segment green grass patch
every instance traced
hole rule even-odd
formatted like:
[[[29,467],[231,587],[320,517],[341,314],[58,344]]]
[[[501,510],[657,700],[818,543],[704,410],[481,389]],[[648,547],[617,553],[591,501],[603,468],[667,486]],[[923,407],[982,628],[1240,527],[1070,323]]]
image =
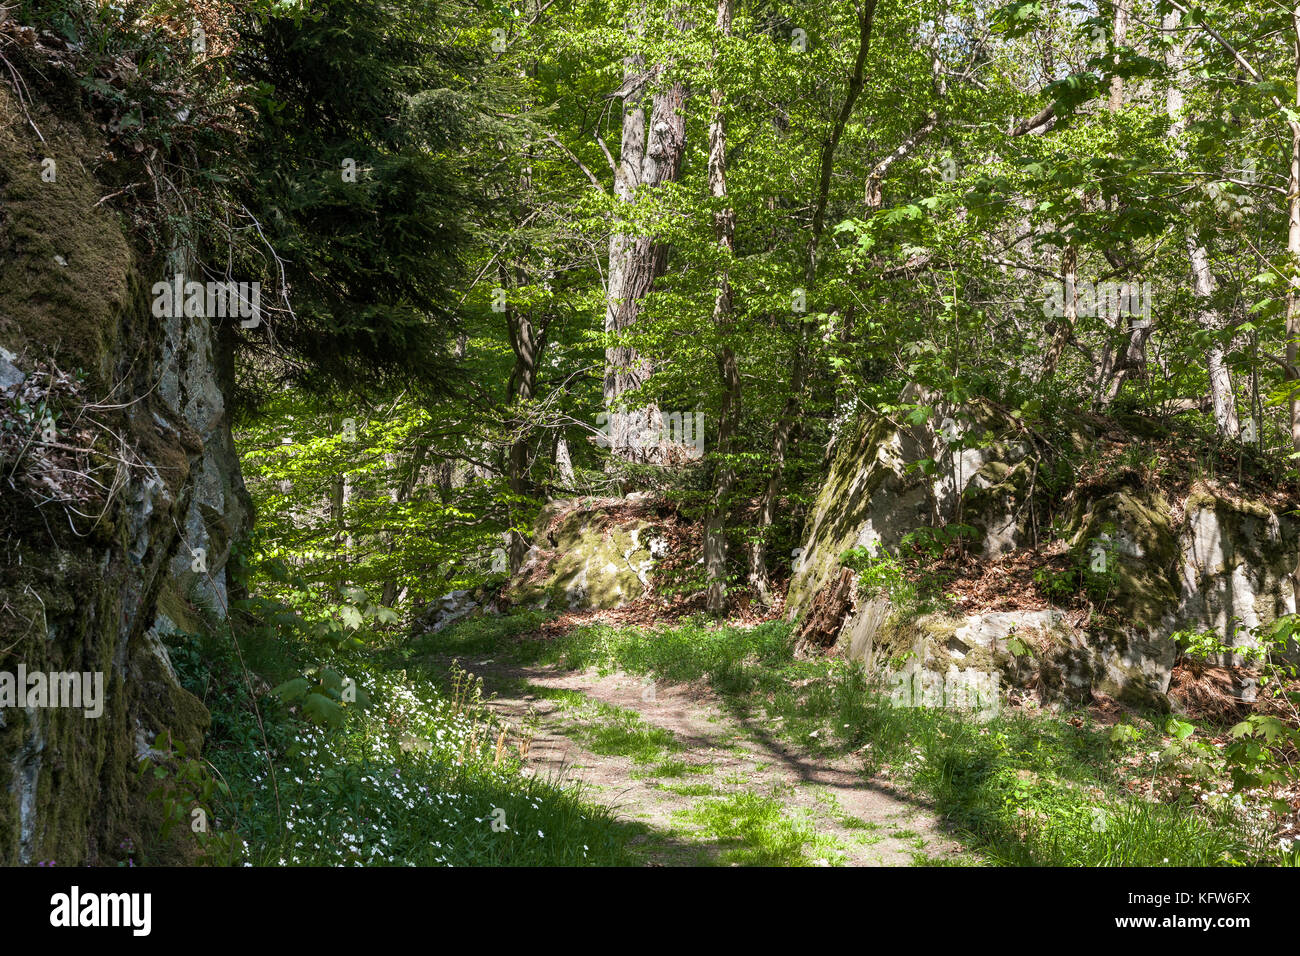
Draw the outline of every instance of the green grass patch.
[[[774,799],[746,792],[723,798],[704,801],[690,810],[680,811],[675,816],[699,829],[695,837],[716,840],[722,849],[717,862],[726,865],[769,866],[809,866],[818,863],[838,865],[846,859],[842,844],[830,837],[818,834],[806,820],[795,819],[785,813],[782,803]]]
[[[178,636],[172,640],[172,656],[184,685],[203,700],[214,716],[204,755],[229,790],[216,804],[214,826],[237,832],[245,848],[244,861],[257,865],[317,865],[510,866],[631,865],[639,860],[627,847],[648,830],[616,819],[611,809],[592,803],[578,786],[553,784],[525,773],[517,754],[519,728],[504,729],[462,682],[459,695],[447,692],[444,672],[424,671],[412,663],[398,669],[387,656],[360,650],[338,652],[329,663],[353,679],[372,701],[368,708],[348,707],[341,727],[320,727],[269,694],[257,698],[260,722],[229,634],[222,637]],[[312,651],[281,637],[262,643],[244,638],[245,660],[258,664],[251,679],[274,682],[312,662]]]
[[[711,763],[692,763],[679,759],[669,759],[652,768],[650,776],[666,778],[679,778],[689,775],[707,775],[713,772],[715,766]]]
[[[712,795],[717,792],[714,786],[704,783],[693,783],[689,784],[661,784],[662,789],[675,794],[686,797],[695,797]]]
[[[630,757],[637,764],[662,763],[668,755],[682,750],[682,745],[671,731],[650,725],[635,712],[603,703],[583,699],[581,706],[575,706],[578,719],[566,725],[565,730],[584,743],[592,752],[606,756]]]

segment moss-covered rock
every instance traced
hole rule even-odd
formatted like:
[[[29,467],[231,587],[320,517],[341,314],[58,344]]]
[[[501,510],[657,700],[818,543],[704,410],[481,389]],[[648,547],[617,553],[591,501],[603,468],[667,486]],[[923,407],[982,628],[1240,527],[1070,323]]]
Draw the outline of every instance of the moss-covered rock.
[[[649,575],[656,559],[651,549],[657,549],[652,512],[640,499],[576,499],[549,502],[542,510],[534,526],[533,545],[520,572],[515,575],[504,594],[510,603],[521,606],[573,609],[606,609],[619,607],[647,595],[651,587]]]
[[[0,672],[102,674],[105,697],[102,715],[64,707],[0,708],[0,865],[52,861],[61,866],[114,863],[127,838],[153,862],[184,859],[184,847],[159,845],[161,807],[136,769],[163,734],[198,756],[209,717],[204,705],[180,686],[156,631],[164,619],[188,628],[224,611],[229,546],[246,531],[249,513],[222,399],[226,384],[207,320],[157,317],[151,308],[150,286],[186,261],[148,248],[101,198],[114,189],[94,177],[104,145],[89,120],[52,113],[37,100],[27,105],[45,138],[39,141],[6,87],[0,89],[0,336],[8,386],[0,401],[7,425],[31,428],[16,400],[44,397],[55,407],[60,450],[37,442],[12,455],[0,447],[6,473],[15,479],[0,496],[0,608]],[[58,163],[54,178],[41,178],[46,156]],[[77,477],[95,474],[98,484]]]
[[[954,407],[913,388],[904,399],[929,406],[933,413],[925,421],[909,422],[869,413],[847,424],[837,443],[829,471],[813,509],[802,550],[786,600],[791,619],[803,614],[813,596],[840,570],[839,555],[855,547],[894,549],[906,534],[920,527],[949,522],[973,523],[985,536],[981,546],[987,553],[1000,553],[1016,546],[1018,529],[1024,529],[1021,503],[1012,496],[987,492],[996,485],[1027,487],[1026,472],[1016,468],[1029,449],[1016,439],[1014,423],[982,406]],[[982,495],[972,495],[969,508],[966,496],[977,489]]]
[[[957,522],[976,528],[986,560],[1034,541],[1030,515],[1043,515],[1051,504],[1069,557],[1064,570],[1055,550],[1051,572],[1071,585],[1075,625],[1066,624],[1059,610],[973,613],[959,617],[927,615],[910,620],[879,608],[875,599],[859,602],[846,614],[838,640],[848,656],[895,662],[907,655],[940,675],[954,667],[1000,674],[1005,683],[1052,697],[1082,698],[1095,689],[1134,704],[1162,709],[1179,650],[1173,636],[1180,630],[1211,631],[1237,646],[1251,644],[1247,631],[1296,609],[1289,577],[1300,556],[1300,522],[1265,502],[1243,499],[1201,482],[1175,500],[1125,465],[1104,479],[1070,486],[1068,460],[1030,457],[1013,424],[988,411],[943,409],[936,401],[936,414],[927,423],[902,425],[884,416],[866,415],[845,426],[808,526],[805,549],[786,602],[792,619],[805,613],[815,595],[840,573],[840,554],[855,547],[895,549],[908,533],[922,527]],[[1070,491],[1062,500],[1042,501],[1039,471]],[[1073,428],[1074,453],[1089,453],[1098,438]]]
[[[996,557],[1014,550],[1029,538],[1030,526],[1030,496],[1033,490],[1034,468],[1019,449],[1004,446],[993,449],[997,457],[985,463],[968,484],[963,495],[961,522],[976,529],[986,557]]]
[[[1178,629],[1215,632],[1233,646],[1254,647],[1251,630],[1296,610],[1290,576],[1300,559],[1300,522],[1283,510],[1276,510],[1266,503],[1230,495],[1199,482],[1185,500],[1177,574],[1181,597],[1174,618]],[[1221,663],[1239,663],[1241,658],[1225,654]]]
[[[1070,545],[1080,563],[1088,565],[1089,585],[1103,605],[1114,607],[1133,624],[1158,630],[1178,601],[1175,573],[1179,552],[1178,537],[1169,503],[1157,489],[1121,488],[1098,497],[1082,497],[1076,506]]]

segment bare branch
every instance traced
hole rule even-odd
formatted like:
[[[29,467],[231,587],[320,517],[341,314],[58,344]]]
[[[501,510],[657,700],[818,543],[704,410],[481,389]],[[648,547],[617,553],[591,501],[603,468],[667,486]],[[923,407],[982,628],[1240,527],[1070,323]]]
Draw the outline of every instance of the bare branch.
[[[590,181],[603,195],[607,190],[590,169],[569,149],[552,134],[546,133],[546,139],[561,150],[587,177]]]

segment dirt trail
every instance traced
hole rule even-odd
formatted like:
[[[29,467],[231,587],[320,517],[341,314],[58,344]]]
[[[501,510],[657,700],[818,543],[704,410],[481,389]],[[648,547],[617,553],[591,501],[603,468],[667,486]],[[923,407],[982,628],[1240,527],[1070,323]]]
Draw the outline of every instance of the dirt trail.
[[[910,865],[920,861],[963,862],[962,847],[942,830],[932,812],[882,781],[864,779],[853,759],[814,757],[790,747],[771,726],[734,718],[703,682],[665,686],[627,674],[565,671],[552,667],[527,667],[461,658],[461,665],[482,678],[493,711],[518,728],[531,710],[536,729],[527,760],[532,772],[548,778],[582,782],[589,799],[611,805],[622,818],[652,828],[640,843],[651,865],[685,865],[712,862],[736,844],[700,821],[699,813],[718,803],[747,793],[777,801],[784,816],[817,835],[806,855],[813,864]],[[619,753],[600,732],[613,727],[616,736],[630,727],[670,745],[647,758],[645,750]]]

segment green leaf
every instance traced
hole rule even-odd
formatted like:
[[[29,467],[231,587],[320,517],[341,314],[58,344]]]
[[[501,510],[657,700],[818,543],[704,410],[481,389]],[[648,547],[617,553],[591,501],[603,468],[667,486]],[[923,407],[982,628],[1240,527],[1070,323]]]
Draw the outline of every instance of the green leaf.
[[[305,677],[297,677],[283,683],[271,690],[274,695],[285,701],[293,701],[302,698],[311,688],[311,684]]]
[[[313,693],[308,695],[303,704],[303,712],[310,719],[317,723],[336,729],[342,726],[346,719],[346,715],[340,704],[319,693]]]

